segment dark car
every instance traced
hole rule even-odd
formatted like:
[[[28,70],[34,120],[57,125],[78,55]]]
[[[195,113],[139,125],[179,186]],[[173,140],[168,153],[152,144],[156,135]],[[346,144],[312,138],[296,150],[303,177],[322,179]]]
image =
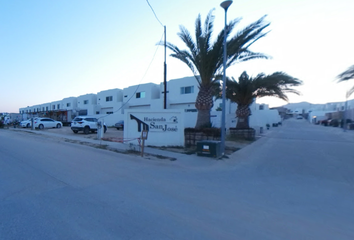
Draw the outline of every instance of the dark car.
[[[329,126],[338,127],[340,123],[340,120],[336,119],[332,119],[328,121],[328,124]]]
[[[328,125],[331,120],[332,119],[325,119],[327,120],[322,120],[321,123],[321,125],[325,126],[329,126]]]
[[[115,127],[118,129],[116,130],[121,130],[119,129],[124,130],[124,122],[125,121],[122,120],[118,121],[115,125]]]

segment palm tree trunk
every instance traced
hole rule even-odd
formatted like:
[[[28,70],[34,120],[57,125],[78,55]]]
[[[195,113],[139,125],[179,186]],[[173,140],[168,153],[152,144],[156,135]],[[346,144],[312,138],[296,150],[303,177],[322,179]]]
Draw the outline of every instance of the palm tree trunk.
[[[198,129],[211,127],[210,118],[210,110],[198,110],[198,112],[196,124],[195,128]]]
[[[211,88],[210,86],[200,86],[195,105],[198,111],[197,120],[195,128],[199,129],[202,128],[211,127],[210,116],[210,111],[213,106],[213,100]]]
[[[251,113],[251,112],[248,105],[238,105],[236,112],[237,122],[236,128],[239,129],[248,129],[249,127],[249,117]]]

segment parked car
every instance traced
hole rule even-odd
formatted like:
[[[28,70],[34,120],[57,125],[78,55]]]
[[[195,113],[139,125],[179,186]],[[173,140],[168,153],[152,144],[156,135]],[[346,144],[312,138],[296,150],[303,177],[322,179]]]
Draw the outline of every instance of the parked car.
[[[326,119],[321,121],[321,125],[325,126],[329,126],[328,125],[331,120],[332,119]]]
[[[340,120],[336,119],[332,119],[328,121],[328,124],[329,126],[338,127],[340,123]]]
[[[32,118],[25,120],[20,122],[20,127],[26,128],[30,128],[32,125]],[[36,118],[38,117],[34,118],[34,120],[38,119]]]
[[[61,128],[63,126],[62,122],[54,120],[55,119],[47,118],[36,118],[34,121],[34,127],[39,129],[50,128]]]
[[[97,132],[99,126],[98,125],[98,119],[94,117],[86,116],[78,116],[73,119],[71,125],[71,130],[75,133],[79,133],[77,132],[82,131],[86,134]],[[107,128],[105,124],[103,124],[104,130],[105,133],[107,130]]]
[[[304,118],[300,115],[299,115],[295,118],[298,119],[302,119]]]
[[[115,124],[115,127],[118,129],[116,130],[121,130],[119,129],[124,130],[124,120],[121,120],[119,121]]]

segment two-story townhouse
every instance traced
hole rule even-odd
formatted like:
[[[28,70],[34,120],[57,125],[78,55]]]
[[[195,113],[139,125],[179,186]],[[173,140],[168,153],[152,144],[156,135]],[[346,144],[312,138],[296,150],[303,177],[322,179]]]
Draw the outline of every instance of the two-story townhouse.
[[[77,101],[78,115],[93,115],[96,113],[97,107],[97,95],[95,94],[86,94],[78,97],[77,96]]]
[[[61,104],[61,105],[60,109],[66,111],[76,111],[78,107],[77,102],[77,98],[75,97],[70,97],[62,99]]]
[[[197,80],[193,77],[186,77],[184,78],[174,79],[167,82],[167,93],[166,97],[167,101],[167,109],[185,109],[185,111],[196,112],[195,103],[197,95],[199,90]],[[162,82],[160,85],[160,90],[162,94],[161,98],[164,99],[164,86]]]
[[[138,85],[128,87],[123,89],[123,100],[124,108],[129,109],[163,109],[163,103],[161,99],[160,98],[160,89],[159,85],[152,83],[148,83],[144,84]]]
[[[77,98],[75,97],[69,97],[61,100],[59,104],[58,102],[57,105],[60,104],[59,109],[59,115],[57,120],[58,120],[62,121],[64,125],[65,125],[73,119],[78,113]]]
[[[117,113],[117,111],[122,114],[123,110],[122,108],[123,104],[123,90],[119,89],[112,89],[108,90],[105,90],[97,93],[97,110],[95,114],[110,114]]]

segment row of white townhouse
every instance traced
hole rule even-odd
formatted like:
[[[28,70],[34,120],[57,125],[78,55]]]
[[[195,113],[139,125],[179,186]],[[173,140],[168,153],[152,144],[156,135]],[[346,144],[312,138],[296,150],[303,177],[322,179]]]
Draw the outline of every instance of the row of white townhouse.
[[[164,109],[164,84],[148,83],[132,86],[122,89],[111,89],[102,91],[95,94],[87,94],[76,97],[71,97],[56,101],[20,108],[19,111],[23,118],[29,118],[35,116],[43,116],[50,117],[65,122],[70,122],[75,116],[82,115],[96,115],[97,117],[104,118],[105,123],[109,126],[111,126],[118,121],[124,119],[124,111],[127,109],[147,109],[160,110]],[[167,85],[166,109],[183,109],[187,113],[191,113],[186,127],[193,127],[195,123],[196,115],[195,101],[199,90],[197,80],[193,77],[187,77],[168,81]],[[234,121],[237,104],[226,101],[226,112],[229,116],[229,125],[235,125]],[[216,111],[222,107],[221,100],[215,100],[212,112],[212,119],[214,126],[218,126],[220,121],[218,118],[221,112]],[[263,110],[268,110],[268,105],[261,105],[255,104],[251,107],[252,111]]]

